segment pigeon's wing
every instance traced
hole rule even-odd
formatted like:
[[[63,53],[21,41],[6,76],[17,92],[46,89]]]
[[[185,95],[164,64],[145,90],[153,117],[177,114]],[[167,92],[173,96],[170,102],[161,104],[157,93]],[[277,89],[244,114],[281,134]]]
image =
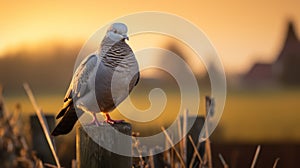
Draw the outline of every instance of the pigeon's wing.
[[[76,70],[71,82],[69,88],[66,93],[64,101],[65,100],[70,99],[73,97],[79,97],[85,95],[88,90],[89,85],[88,81],[94,68],[96,68],[97,60],[98,62],[98,57],[94,54],[87,57],[87,58],[82,61]]]
[[[73,97],[75,97],[77,98],[86,94],[89,88],[88,80],[91,76],[91,73],[96,66],[98,59],[99,58],[95,55],[90,55],[90,56],[83,60],[80,64],[76,70],[69,87],[66,93],[64,100],[64,104],[61,110],[57,116],[57,119],[65,115],[66,112],[72,104],[73,106]]]

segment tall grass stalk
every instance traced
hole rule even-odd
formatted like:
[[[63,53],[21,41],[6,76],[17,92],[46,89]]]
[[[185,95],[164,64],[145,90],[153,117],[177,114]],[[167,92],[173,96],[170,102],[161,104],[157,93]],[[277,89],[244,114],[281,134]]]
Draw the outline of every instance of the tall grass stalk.
[[[185,163],[182,158],[180,154],[176,149],[173,142],[170,137],[168,133],[167,132],[164,127],[161,127],[162,130],[165,135],[167,140],[170,144],[175,153],[179,160],[183,168],[187,167],[185,165]]]
[[[259,156],[261,146],[259,145],[258,145],[253,159],[251,166],[251,168],[254,168],[258,158],[258,154]]]
[[[58,157],[55,150],[54,146],[50,137],[50,134],[47,122],[46,123],[45,117],[41,109],[37,104],[36,100],[28,84],[26,83],[24,83],[23,86],[33,106],[35,110],[41,125],[45,136],[46,138],[50,148],[53,156],[55,160],[56,164],[58,168],[61,168]]]
[[[203,164],[203,161],[198,151],[198,149],[195,144],[191,136],[189,135],[188,137],[193,147],[194,151],[194,154],[195,152],[199,160],[200,161],[199,166],[201,168]],[[193,163],[194,163],[193,161],[191,164],[190,162],[189,168],[192,168],[193,167]]]
[[[276,159],[273,165],[273,168],[276,168],[278,163],[280,159],[281,158],[276,158]]]
[[[218,155],[224,168],[229,168],[228,164],[226,162],[221,153],[218,154],[220,155]]]

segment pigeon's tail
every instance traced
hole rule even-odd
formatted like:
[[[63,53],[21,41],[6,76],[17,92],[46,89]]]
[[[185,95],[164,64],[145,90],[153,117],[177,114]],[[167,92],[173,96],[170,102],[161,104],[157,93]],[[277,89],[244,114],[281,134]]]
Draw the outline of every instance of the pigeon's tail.
[[[59,122],[55,128],[50,135],[55,136],[66,134],[70,132],[73,128],[76,123],[76,122],[78,119],[82,114],[82,112],[79,112],[81,113],[77,115],[77,114],[74,107],[72,99],[71,101],[70,99],[68,103],[67,101],[67,105],[61,110],[56,118],[58,118],[62,117],[62,118]]]

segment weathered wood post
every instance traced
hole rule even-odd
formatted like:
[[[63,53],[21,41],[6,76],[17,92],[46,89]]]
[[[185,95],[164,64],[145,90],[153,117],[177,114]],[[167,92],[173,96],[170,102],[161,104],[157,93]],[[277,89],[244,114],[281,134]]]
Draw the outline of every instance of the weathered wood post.
[[[193,126],[192,124],[191,128],[187,134],[187,138],[189,134],[192,138],[194,143],[197,144],[199,136],[204,124],[205,120],[206,119],[202,116],[190,116],[189,118],[188,116],[188,124],[191,125],[192,123],[192,121],[194,121]],[[186,155],[187,160],[186,161],[186,165],[187,167],[190,165],[194,152],[194,148],[188,138],[186,141],[187,152]],[[198,151],[202,158],[203,157],[205,148],[205,142],[201,142]],[[194,163],[195,164],[199,163],[199,161],[197,157]],[[196,119],[194,118],[196,117]]]
[[[185,130],[182,132],[187,132],[185,143],[186,151],[186,167],[189,167],[190,164],[194,154],[194,149],[189,139],[188,138],[189,134],[192,138],[194,143],[197,144],[199,136],[204,124],[205,120],[206,119],[202,116],[187,116],[187,117],[186,121],[182,121],[184,120],[182,116],[181,118],[183,130],[184,129],[190,128],[190,130]],[[203,157],[205,148],[205,142],[201,142],[199,147],[198,150],[199,154]],[[198,163],[199,163],[199,161],[197,157],[195,161],[194,160],[194,165]],[[186,127],[183,125],[186,124]],[[184,123],[185,122],[187,123]]]
[[[110,125],[106,124],[98,126],[84,126],[84,129],[82,126],[78,127],[76,135],[76,158],[78,163],[78,168],[92,167],[99,168],[97,167],[110,168],[115,168],[119,167],[126,168],[132,168],[132,158],[127,156],[123,156],[115,153],[113,151],[121,150],[125,150],[124,153],[131,153],[132,147],[132,142],[131,138],[119,138],[120,133],[131,136],[132,132],[131,124],[127,123],[118,123],[120,124],[115,124],[111,127]],[[111,147],[111,150],[108,150],[103,147],[103,143],[107,147]]]
[[[45,136],[41,125],[37,116],[35,115],[31,115],[30,118],[31,133],[32,143],[33,148],[37,153],[38,157],[45,163],[55,164],[55,161],[52,154]],[[53,129],[55,125],[55,119],[53,115],[46,115],[45,117],[49,127],[49,130],[53,130]]]

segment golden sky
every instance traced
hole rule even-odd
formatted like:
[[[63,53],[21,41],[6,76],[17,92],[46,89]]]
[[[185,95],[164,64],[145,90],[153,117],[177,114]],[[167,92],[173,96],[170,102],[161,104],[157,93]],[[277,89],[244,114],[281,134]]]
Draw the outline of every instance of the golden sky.
[[[81,0],[77,1],[60,1],[56,0],[48,1],[35,0],[17,1],[0,0],[0,53],[4,52],[8,49],[23,45],[30,46],[35,44],[44,40],[58,39],[69,40],[86,40],[98,29],[104,25],[119,17],[138,12],[147,11],[159,11],[171,13],[187,19],[196,25],[205,32],[214,45],[223,61],[225,68],[227,72],[242,72],[248,69],[255,60],[272,61],[280,50],[287,21],[290,17],[296,24],[296,29],[300,35],[300,0],[247,0],[243,1],[237,0],[215,1],[193,0],[188,1],[170,0],[130,0],[122,1],[118,0],[94,1],[90,0],[86,1]]]

